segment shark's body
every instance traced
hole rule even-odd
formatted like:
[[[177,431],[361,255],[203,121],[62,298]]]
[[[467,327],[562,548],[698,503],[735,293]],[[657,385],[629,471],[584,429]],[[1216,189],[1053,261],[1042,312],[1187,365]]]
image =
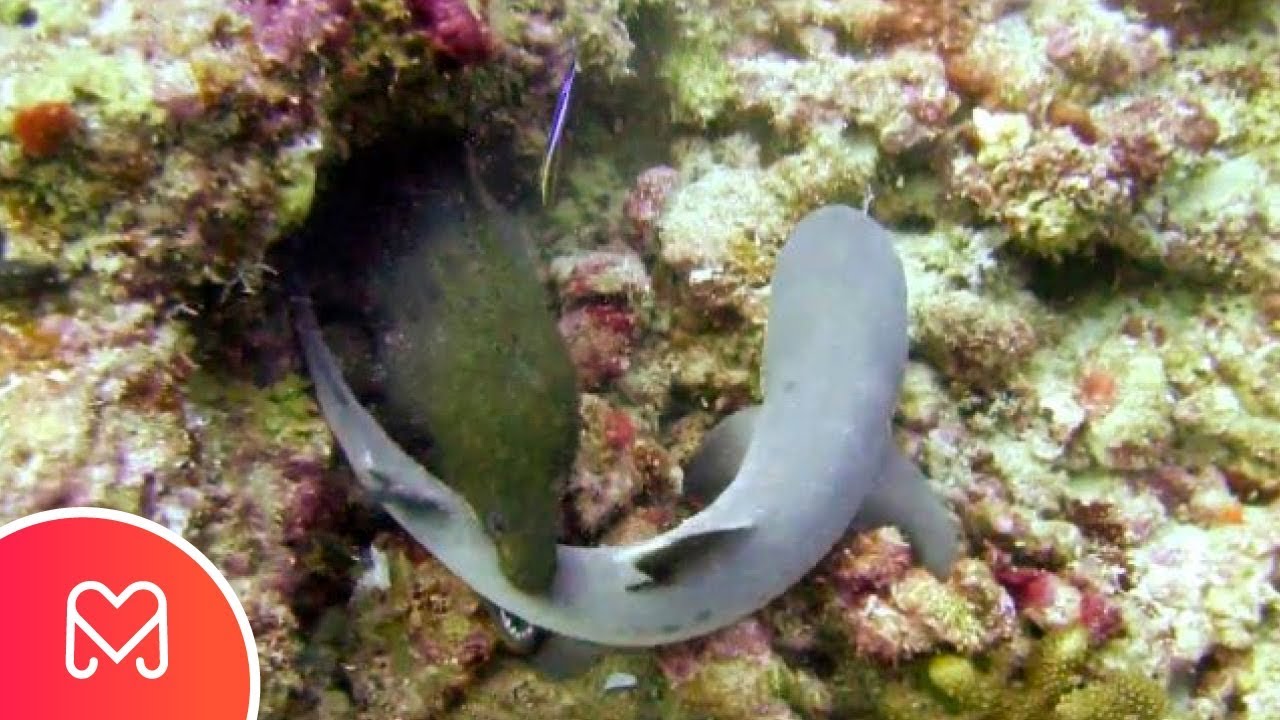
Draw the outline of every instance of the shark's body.
[[[554,634],[611,647],[645,647],[682,641],[719,629],[763,607],[805,576],[845,533],[868,499],[893,494],[878,490],[882,477],[921,478],[891,444],[890,421],[897,399],[907,354],[906,287],[891,236],[866,215],[841,205],[815,211],[797,226],[777,261],[764,358],[764,404],[755,413],[746,452],[722,454],[736,471],[731,483],[713,481],[715,498],[707,507],[672,530],[636,545],[601,547],[557,546],[557,575],[547,593],[521,592],[502,574],[495,549],[469,503],[410,458],[384,432],[350,392],[321,337],[307,299],[295,298],[295,320],[322,410],[362,484],[379,496],[388,512],[442,562],[490,602]],[[946,550],[936,555],[943,571],[955,551],[954,537]],[[926,491],[923,483],[915,481],[909,494]],[[722,434],[741,441],[741,431]]]

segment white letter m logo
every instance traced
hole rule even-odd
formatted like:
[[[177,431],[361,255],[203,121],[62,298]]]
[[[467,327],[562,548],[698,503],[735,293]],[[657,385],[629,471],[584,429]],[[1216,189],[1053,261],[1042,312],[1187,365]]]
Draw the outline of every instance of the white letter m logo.
[[[164,593],[153,583],[145,581],[134,582],[117,596],[99,581],[84,581],[75,586],[68,595],[66,612],[65,663],[67,671],[73,677],[83,680],[93,676],[98,667],[98,658],[90,658],[85,668],[78,668],[75,663],[75,640],[77,627],[117,666],[153,629],[158,633],[159,659],[156,668],[147,668],[142,657],[135,658],[135,667],[144,678],[154,680],[166,673],[168,662],[167,603]],[[98,592],[117,610],[134,594],[140,591],[150,592],[155,598],[157,603],[156,610],[143,626],[119,649],[112,647],[95,628],[84,620],[77,607],[78,598],[83,593],[90,590]]]

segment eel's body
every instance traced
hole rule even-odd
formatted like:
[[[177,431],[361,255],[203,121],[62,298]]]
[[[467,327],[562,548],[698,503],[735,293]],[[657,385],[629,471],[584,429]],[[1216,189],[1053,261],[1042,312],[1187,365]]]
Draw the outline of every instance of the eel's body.
[[[460,492],[477,511],[497,548],[506,576],[523,591],[545,592],[555,576],[560,495],[576,454],[579,432],[578,397],[574,367],[527,245],[500,209],[480,209],[460,198],[426,196],[406,213],[410,219],[403,239],[371,273],[376,317],[389,328],[378,334],[377,351],[385,373],[384,414],[399,420],[410,436],[431,437],[428,467]]]
[[[395,442],[463,497],[481,519],[499,555],[505,575],[524,592],[544,593],[554,578],[564,484],[572,468],[579,440],[578,393],[574,367],[537,265],[535,244],[522,227],[487,191],[463,143],[431,143],[429,136],[360,152],[326,188],[297,243],[308,250],[292,254],[291,284],[310,289],[326,345],[339,360],[343,379]]]
[[[897,462],[889,431],[907,354],[906,288],[902,268],[889,233],[864,214],[841,205],[817,210],[797,225],[776,263],[764,357],[764,401],[736,475],[705,509],[666,533],[635,545],[608,547],[557,546],[558,570],[550,590],[542,595],[522,592],[503,576],[493,544],[468,503],[400,450],[352,395],[320,335],[307,299],[295,299],[295,320],[323,413],[361,482],[380,496],[387,511],[437,558],[487,600],[552,633],[613,647],[645,647],[681,641],[719,629],[757,610],[792,586],[813,568],[845,532],[876,484]]]

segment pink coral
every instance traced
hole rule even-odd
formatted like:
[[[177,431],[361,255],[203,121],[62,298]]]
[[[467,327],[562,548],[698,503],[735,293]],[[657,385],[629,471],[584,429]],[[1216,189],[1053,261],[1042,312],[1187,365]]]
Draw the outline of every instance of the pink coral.
[[[342,484],[326,473],[324,466],[313,460],[300,458],[286,465],[286,477],[294,482],[283,515],[283,539],[292,546],[306,543],[317,531],[336,529],[348,520],[350,498]]]
[[[635,319],[624,307],[608,304],[592,304],[567,312],[558,323],[560,331],[567,341],[571,357],[577,370],[580,383],[587,389],[595,389],[625,373],[630,366],[630,355],[636,331]]]
[[[925,628],[904,612],[877,595],[867,595],[846,608],[842,616],[848,636],[858,655],[887,664],[893,664],[904,658],[920,654],[933,647],[933,639]]]
[[[255,39],[266,55],[272,59],[283,62],[289,61],[301,53],[316,51],[331,43],[339,43],[346,40],[351,10],[351,0],[241,0],[238,4],[241,12],[252,21]]]
[[[996,576],[1001,583],[1012,595],[1019,608],[1049,605],[1053,603],[1059,585],[1056,578],[1048,571],[1036,568],[1009,566],[997,571]]]
[[[628,225],[628,241],[638,252],[648,252],[654,250],[657,237],[657,223],[679,181],[679,174],[675,169],[665,166],[657,166],[646,170],[638,176],[624,203],[624,215]]]
[[[1119,609],[1104,590],[1099,588],[1096,582],[1083,574],[1073,573],[1068,577],[1039,568],[1009,565],[1006,557],[997,554],[993,562],[997,567],[995,577],[1013,598],[1021,615],[1042,629],[1059,629],[1081,624],[1089,630],[1092,638],[1098,642],[1114,637],[1124,628],[1124,621]]]
[[[629,450],[635,441],[636,433],[635,425],[629,414],[622,410],[614,410],[606,414],[603,431],[603,438],[607,446],[616,451]]]
[[[881,530],[878,538],[865,537],[861,554],[839,551],[829,560],[838,572],[820,575],[820,583],[832,589],[825,603],[825,615],[853,646],[857,654],[882,663],[893,664],[944,645],[973,653],[1013,634],[1014,605],[985,563],[970,559],[960,560],[947,584],[920,568],[910,567],[908,558],[902,558],[896,530]],[[876,556],[886,559],[886,573],[878,573],[869,561]]]
[[[1109,130],[1103,137],[1110,147],[1117,174],[1133,178],[1136,190],[1141,193],[1150,188],[1165,170],[1173,154],[1180,149],[1202,155],[1216,143],[1219,132],[1217,124],[1197,100],[1162,94],[1153,94],[1130,100],[1113,107],[1104,107],[1097,113],[1101,126]]]
[[[1046,54],[1052,62],[1073,76],[1112,87],[1122,87],[1151,72],[1169,59],[1169,49],[1164,34],[1139,25],[1127,24],[1114,27],[1072,24],[1058,27],[1050,31],[1047,39]]]
[[[645,432],[631,413],[593,394],[583,394],[580,411],[583,421],[583,439],[568,485],[568,495],[574,511],[573,516],[579,529],[591,535],[599,533],[613,520],[624,513],[641,492],[647,492],[650,497],[669,497],[672,491],[672,464],[665,450]],[[643,526],[662,520],[660,511],[639,524]]]
[[[898,530],[891,528],[882,528],[877,530],[856,535],[850,540],[842,543],[828,556],[826,571],[821,580],[832,586],[840,596],[849,599],[864,593],[882,590],[901,578],[912,565],[911,549]]]
[[[1077,624],[1082,614],[1083,595],[1077,588],[1054,573],[1034,568],[1009,567],[997,571],[997,578],[1013,597],[1021,613],[1035,625],[1045,630],[1065,628]]]
[[[960,105],[960,98],[948,85],[945,63],[936,54],[905,46],[884,55],[861,60],[842,57],[800,61],[771,57],[741,59],[734,63],[735,77],[741,89],[743,107],[750,109],[763,108],[771,114],[774,126],[782,131],[806,131],[854,122],[875,132],[882,149],[891,154],[899,154],[939,138]]]
[[[562,302],[568,306],[590,301],[611,300],[630,303],[640,301],[649,295],[651,290],[649,278],[641,258],[633,252],[623,249],[608,249],[563,256],[555,259],[551,265],[551,273]]]
[[[481,63],[491,59],[497,48],[493,37],[487,25],[471,11],[465,0],[408,0],[408,5],[416,21],[424,30],[433,49],[442,57],[453,63],[463,65]]]
[[[1119,608],[1115,603],[1100,591],[1093,589],[1085,589],[1081,598],[1080,609],[1080,621],[1089,631],[1094,642],[1102,642],[1118,635],[1124,629],[1124,620]]]
[[[664,647],[658,653],[658,665],[669,682],[677,685],[694,677],[704,664],[727,659],[742,659],[763,664],[772,657],[770,634],[767,627],[753,616],[714,633],[700,638]]]
[[[568,343],[583,388],[593,390],[622,375],[630,366],[630,355],[640,332],[640,317],[635,308],[648,297],[651,291],[649,278],[639,257],[629,250],[603,250],[560,257],[552,263],[551,273],[565,308],[558,327]]]

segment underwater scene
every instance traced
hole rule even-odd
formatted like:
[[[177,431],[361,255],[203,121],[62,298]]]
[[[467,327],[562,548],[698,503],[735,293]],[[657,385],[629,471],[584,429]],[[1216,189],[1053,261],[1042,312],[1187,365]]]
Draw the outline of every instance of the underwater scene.
[[[249,716],[277,720],[1280,720],[1280,1],[1253,0],[0,0],[0,525],[58,508],[106,508],[159,524],[204,555],[239,601],[258,664]],[[195,700],[154,717],[205,718]],[[5,593],[32,580],[2,570]]]

